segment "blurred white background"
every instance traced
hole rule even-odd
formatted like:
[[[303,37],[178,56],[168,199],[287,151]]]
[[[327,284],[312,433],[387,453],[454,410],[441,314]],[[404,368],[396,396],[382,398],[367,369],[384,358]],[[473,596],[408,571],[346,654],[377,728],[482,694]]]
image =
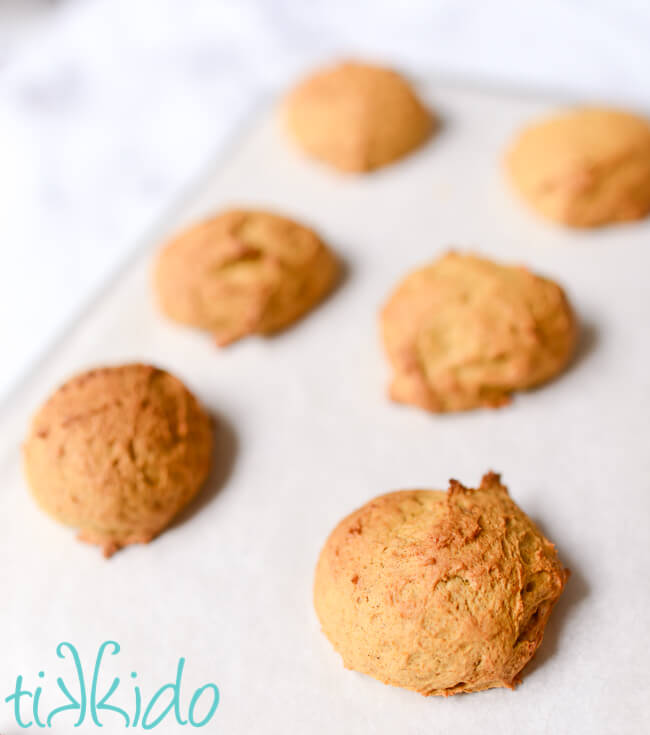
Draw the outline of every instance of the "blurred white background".
[[[228,139],[235,127],[263,98],[281,90],[301,71],[327,57],[347,54],[380,59],[415,73],[432,73],[520,89],[562,92],[578,99],[607,100],[650,109],[650,4],[645,0],[490,0],[363,0],[58,0],[0,0],[0,240],[3,256],[0,295],[1,332],[0,397],[24,374],[136,245],[139,237]]]

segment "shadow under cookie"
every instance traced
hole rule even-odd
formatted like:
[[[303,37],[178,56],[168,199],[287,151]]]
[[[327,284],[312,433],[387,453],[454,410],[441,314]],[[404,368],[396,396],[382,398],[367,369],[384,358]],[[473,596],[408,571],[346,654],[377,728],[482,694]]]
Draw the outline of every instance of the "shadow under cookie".
[[[213,425],[214,439],[214,447],[210,472],[201,490],[170,524],[170,529],[190,521],[218,496],[226,486],[235,466],[239,444],[237,435],[231,423],[223,415],[212,412],[210,414]]]

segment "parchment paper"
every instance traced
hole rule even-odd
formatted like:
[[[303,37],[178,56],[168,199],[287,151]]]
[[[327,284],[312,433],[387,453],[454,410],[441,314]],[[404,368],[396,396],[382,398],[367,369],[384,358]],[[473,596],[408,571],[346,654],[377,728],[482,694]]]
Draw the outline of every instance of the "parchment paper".
[[[305,159],[286,141],[274,111],[269,111],[210,174],[196,194],[148,238],[136,260],[91,308],[5,407],[0,418],[0,733],[18,733],[10,705],[4,702],[20,673],[29,689],[42,684],[44,712],[63,702],[55,686],[59,675],[74,688],[71,659],[57,659],[55,646],[64,640],[74,644],[90,673],[100,643],[116,640],[123,650],[107,658],[99,680],[104,692],[115,675],[123,680],[112,701],[133,713],[133,670],[146,701],[160,686],[175,679],[178,658],[186,658],[181,703],[185,714],[194,689],[210,681],[219,686],[221,702],[206,732],[233,733],[640,733],[648,730],[649,647],[650,381],[650,223],[575,233],[541,221],[516,200],[502,174],[500,157],[512,133],[530,118],[553,109],[554,105],[429,83],[420,90],[444,118],[441,133],[417,155],[368,177],[344,177]],[[383,491],[415,487],[446,488],[450,476],[474,486],[488,468],[500,472],[513,497],[555,543],[572,576],[548,626],[542,646],[517,691],[499,690],[449,698],[424,698],[346,670],[320,631],[310,600],[314,565],[327,534],[344,515]],[[153,543],[121,551],[110,560],[38,511],[21,476],[19,447],[33,409],[70,374],[94,365],[133,360],[152,361],[182,377],[220,421],[215,473],[207,489],[177,524]],[[500,410],[437,417],[389,402],[385,396],[388,372],[378,338],[377,312],[391,287],[410,269],[435,257],[452,245],[510,262],[520,262],[563,283],[584,325],[579,352],[570,371]],[[272,339],[249,339],[219,351],[208,336],[170,324],[154,309],[149,282],[152,253],[172,230],[195,217],[234,204],[272,208],[310,223],[347,262],[346,280],[327,302],[290,330]],[[54,718],[50,732],[70,734],[77,716],[71,712]],[[168,717],[153,731],[169,733],[192,731]],[[104,732],[121,733],[123,719],[104,712]],[[99,732],[88,716],[77,732]]]

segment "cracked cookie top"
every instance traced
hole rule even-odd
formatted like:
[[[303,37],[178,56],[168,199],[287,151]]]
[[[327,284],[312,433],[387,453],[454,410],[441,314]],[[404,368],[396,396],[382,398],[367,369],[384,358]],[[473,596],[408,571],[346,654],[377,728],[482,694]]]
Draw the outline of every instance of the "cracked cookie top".
[[[176,321],[210,331],[221,347],[250,334],[268,335],[284,328],[307,312],[331,290],[338,276],[338,264],[333,254],[312,230],[286,218],[267,212],[248,210],[231,210],[187,228],[161,250],[155,266],[154,281],[159,303],[165,314]]]
[[[381,312],[381,325],[384,345],[393,368],[390,396],[394,400],[415,405],[433,412],[458,411],[481,407],[497,407],[509,402],[511,393],[540,384],[558,374],[569,362],[576,342],[577,326],[572,310],[562,289],[554,282],[536,275],[524,268],[501,265],[484,258],[451,252],[436,261],[409,274],[394,290]]]
[[[446,695],[495,687],[514,687],[521,671],[538,649],[548,617],[563,588],[568,575],[558,558],[554,547],[510,498],[498,475],[488,472],[477,489],[468,489],[452,479],[448,493],[428,490],[404,490],[377,497],[341,521],[329,537],[321,553],[315,574],[314,603],[324,632],[341,656],[346,667],[371,675],[385,683],[412,689],[426,695]]]
[[[212,451],[212,431],[210,418],[180,380],[164,371],[148,365],[131,364],[90,370],[74,377],[56,390],[35,415],[23,448],[25,472],[34,497],[42,508],[60,522],[78,528],[81,540],[101,545],[107,555],[130,543],[146,543],[158,535],[197,493],[208,474]]]

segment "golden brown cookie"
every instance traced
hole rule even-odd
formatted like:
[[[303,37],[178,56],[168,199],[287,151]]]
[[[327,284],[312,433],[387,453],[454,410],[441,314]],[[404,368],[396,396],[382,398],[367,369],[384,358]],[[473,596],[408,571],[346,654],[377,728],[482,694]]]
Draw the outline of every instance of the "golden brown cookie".
[[[286,218],[262,211],[231,210],[193,226],[182,232],[163,248],[159,255],[155,270],[155,287],[162,310],[173,320],[210,331],[221,346],[251,334],[267,335],[281,330],[310,310],[331,290],[337,278],[339,270],[336,258],[313,231]]]
[[[131,364],[91,370],[74,377],[56,390],[35,415],[24,448],[24,467],[34,498],[46,512],[62,523],[78,528],[80,540],[100,545],[107,557],[128,544],[149,542],[166,528],[177,514],[197,493],[208,474],[212,451],[212,429],[209,417],[180,380],[166,372],[147,365]]]
[[[355,62],[346,62],[318,72],[301,83],[289,94],[286,105],[287,126],[291,135],[307,153],[344,171],[363,172],[382,166],[402,157],[422,144],[430,135],[434,127],[432,115],[421,103],[408,83],[397,73],[388,69]]]
[[[398,285],[381,312],[381,324],[386,351],[393,368],[390,396],[395,401],[412,404],[433,412],[459,411],[480,407],[497,407],[508,403],[512,392],[529,388],[548,380],[560,372],[570,360],[576,343],[577,327],[573,313],[561,288],[553,282],[533,274],[523,267],[509,267],[475,256],[450,252],[434,262],[411,273]]]
[[[452,479],[448,493],[428,490],[406,490],[377,497],[341,521],[327,540],[319,558],[315,576],[314,603],[324,633],[342,657],[344,665],[392,685],[412,689],[424,695],[447,695],[499,687],[513,688],[519,681],[520,673],[540,645],[547,621],[568,577],[552,545],[509,497],[497,474],[488,473],[477,490],[468,489]]]
[[[507,168],[515,186],[531,206],[550,219],[575,227],[591,227],[641,218],[650,213],[650,122],[633,114],[614,109],[582,108],[530,125],[518,136],[507,155]]]

